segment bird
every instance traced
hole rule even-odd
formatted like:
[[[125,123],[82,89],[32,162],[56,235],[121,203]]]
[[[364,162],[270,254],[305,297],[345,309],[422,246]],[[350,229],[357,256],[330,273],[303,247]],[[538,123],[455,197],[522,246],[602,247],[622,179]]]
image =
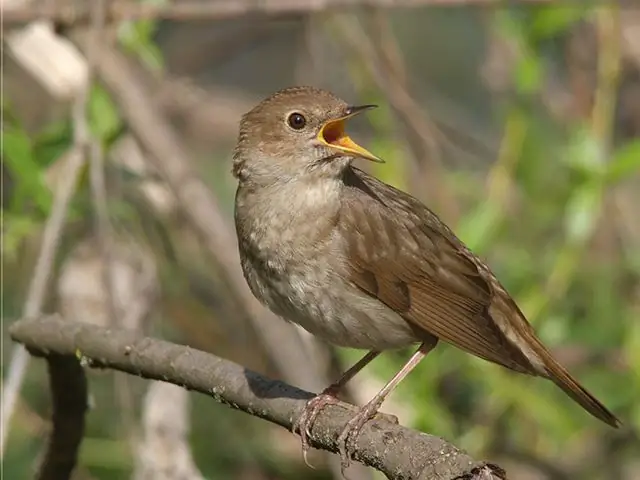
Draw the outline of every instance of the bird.
[[[594,417],[617,429],[622,422],[560,365],[538,337],[519,307],[488,266],[473,253],[433,211],[409,194],[387,184],[353,165],[356,160],[384,161],[352,140],[346,132],[347,120],[374,109],[376,105],[351,105],[327,90],[309,86],[293,86],[275,92],[242,116],[231,170],[237,182],[234,215],[242,271],[252,294],[278,317],[298,325],[324,341],[337,346],[366,350],[366,354],[334,383],[308,401],[292,430],[299,432],[306,461],[311,426],[322,409],[335,401],[344,385],[383,351],[418,345],[416,351],[382,389],[348,421],[337,440],[344,470],[349,464],[360,430],[378,411],[388,394],[442,341],[468,353],[521,374],[549,379]]]

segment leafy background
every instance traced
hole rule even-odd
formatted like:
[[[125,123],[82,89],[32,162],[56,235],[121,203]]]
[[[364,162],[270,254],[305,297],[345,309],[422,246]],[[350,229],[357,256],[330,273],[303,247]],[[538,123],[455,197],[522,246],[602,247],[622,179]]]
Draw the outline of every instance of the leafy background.
[[[519,377],[448,347],[437,348],[393,394],[394,405],[404,423],[444,437],[478,457],[502,463],[516,478],[583,479],[640,479],[640,216],[640,111],[626,100],[629,91],[640,91],[640,68],[620,56],[620,13],[611,8],[533,6],[489,11],[470,8],[428,8],[385,13],[404,61],[408,85],[424,114],[455,129],[439,128],[441,167],[418,170],[388,95],[357,50],[343,54],[332,19],[240,19],[236,21],[195,23],[149,20],[122,23],[118,30],[118,44],[154,78],[188,77],[198,90],[229,85],[255,99],[291,83],[308,82],[330,87],[349,99],[381,104],[366,125],[357,125],[356,136],[388,162],[373,171],[383,179],[412,192],[438,211],[470,247],[488,261],[544,339],[587,387],[623,420],[626,427],[617,433],[592,420],[548,381]],[[181,243],[178,222],[148,221],[149,211],[131,194],[139,178],[115,166],[106,165],[110,186],[109,213],[116,228],[132,232],[155,251],[162,269],[163,293],[153,320],[155,334],[202,347],[273,375],[277,375],[249,340],[231,353],[223,328],[214,327],[231,311],[220,289],[216,266],[199,262],[197,252]],[[47,178],[59,157],[72,145],[73,120],[66,113],[35,125],[20,112],[24,97],[3,96],[3,317],[18,318],[44,222],[51,211],[52,197]],[[301,463],[296,437],[192,394],[190,443],[198,467],[207,479],[331,478],[322,460],[315,471]],[[131,429],[115,397],[112,375],[100,373],[91,376],[92,409],[77,478],[119,479],[130,476],[134,460],[127,439]],[[25,478],[31,471],[48,429],[49,396],[42,362],[32,364],[12,429],[4,464],[6,478]],[[195,166],[231,213],[234,186],[228,170],[234,136],[219,134],[211,142],[205,118],[190,124],[185,112],[171,118],[190,150]],[[91,131],[106,151],[128,130],[108,92],[96,82],[90,93],[87,110]],[[92,226],[90,191],[86,171],[73,201],[59,260]],[[407,358],[407,351],[386,353],[365,371],[378,383],[388,379]],[[263,29],[262,44],[235,48],[218,46],[252,29]],[[322,33],[327,49],[298,51],[309,24]],[[569,107],[558,113],[561,98],[548,94],[557,83],[568,98]],[[344,366],[358,357],[359,351],[339,350]],[[490,71],[488,51],[497,48],[497,74]],[[588,94],[575,85],[576,74],[587,78]],[[132,380],[131,390],[138,395],[145,384]],[[168,250],[176,250],[183,259],[177,263]],[[471,147],[459,139],[472,135]]]

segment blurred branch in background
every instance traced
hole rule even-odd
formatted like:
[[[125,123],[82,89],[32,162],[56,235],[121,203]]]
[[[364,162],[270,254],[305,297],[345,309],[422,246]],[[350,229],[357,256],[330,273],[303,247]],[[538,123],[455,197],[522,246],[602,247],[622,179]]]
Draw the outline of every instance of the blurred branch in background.
[[[111,368],[149,379],[166,381],[210,396],[217,401],[291,430],[294,419],[298,417],[312,394],[277,381],[270,380],[237,364],[196,350],[159,340],[143,338],[131,331],[106,329],[81,323],[72,322],[53,316],[18,321],[11,328],[12,339],[24,344],[33,354],[40,356],[61,356],[77,362],[77,356],[87,366],[98,368]],[[367,423],[359,437],[354,458],[385,473],[389,479],[438,480],[452,480],[459,478],[474,480],[506,480],[506,474],[497,466],[475,461],[455,447],[439,438],[384,421]],[[314,423],[310,438],[314,447],[337,452],[336,438],[353,411],[347,404],[326,406]]]
[[[410,178],[422,183],[432,199],[436,210],[443,213],[443,217],[455,221],[455,203],[450,197],[450,192],[441,181],[441,164],[439,147],[434,137],[436,131],[435,126],[428,121],[407,90],[402,67],[398,58],[394,59],[389,51],[392,47],[388,45],[389,35],[382,34],[375,43],[362,27],[358,18],[354,16],[336,15],[332,20],[339,31],[340,37],[350,55],[350,61],[358,63],[368,70],[381,92],[388,101],[403,126],[403,138],[407,139],[413,158]],[[413,191],[420,197],[424,196],[413,183]],[[386,37],[387,45],[381,45]],[[378,15],[378,23],[382,22]]]
[[[126,59],[113,49],[104,46],[97,67],[100,78],[113,94],[128,125],[155,162],[156,168],[171,188],[183,212],[200,236],[213,258],[224,267],[227,276],[241,296],[252,320],[252,326],[258,333],[272,360],[286,380],[318,392],[331,382],[321,368],[323,364],[316,349],[305,348],[300,339],[301,334],[294,326],[281,321],[259,305],[248,289],[241,272],[237,257],[219,253],[237,251],[236,240],[215,199],[205,184],[200,181],[189,167],[189,157],[171,128],[162,118],[152,100],[137,80]]]
[[[407,8],[423,6],[448,6],[452,7],[464,5],[487,6],[500,6],[503,0],[315,0],[304,2],[293,2],[289,0],[263,0],[259,2],[248,0],[214,1],[207,2],[184,0],[164,4],[138,3],[128,0],[114,0],[109,2],[105,18],[108,23],[126,20],[161,19],[184,20],[221,20],[251,14],[287,15],[294,14],[307,14],[345,8],[366,7]],[[27,22],[37,19],[47,19],[63,25],[71,26],[88,22],[90,17],[90,6],[85,2],[74,0],[57,0],[54,4],[47,3],[36,9],[27,7],[7,8],[4,12],[4,21],[7,25]],[[518,0],[522,4],[545,4],[555,0]]]
[[[142,303],[151,306],[142,295],[132,302],[124,302],[117,290],[118,284],[123,281],[116,271],[116,261],[114,255],[114,232],[108,209],[108,195],[105,177],[105,165],[103,141],[91,134],[89,149],[89,179],[94,215],[94,230],[93,241],[98,245],[100,269],[99,274],[101,281],[98,290],[104,292],[106,300],[103,304],[107,319],[106,325],[123,326],[127,324],[118,325],[119,319],[126,320],[133,309],[131,303]],[[114,376],[114,388],[121,414],[120,424],[125,437],[129,438],[132,448],[134,446],[133,429],[135,422],[134,408],[135,403],[129,378],[116,372]],[[92,75],[95,61],[99,57],[104,38],[106,0],[94,0],[92,3],[90,31],[87,37],[87,58],[90,76]],[[139,327],[144,317],[150,312],[145,308],[132,322],[135,327]],[[89,119],[85,118],[81,128],[90,131]],[[84,91],[85,104],[89,98],[89,91]],[[136,286],[145,284],[137,281],[131,282]],[[126,260],[120,257],[119,261],[123,262],[126,269]],[[75,312],[76,316],[82,318],[81,312]],[[127,246],[120,245],[121,249],[126,250]]]
[[[83,89],[87,88],[89,80],[88,69],[84,61],[67,40],[57,38],[47,26],[42,24],[33,24],[27,28],[9,33],[3,40],[7,44],[9,51],[20,64],[42,83],[51,94],[59,98],[73,98]],[[61,234],[65,226],[68,205],[74,195],[80,173],[85,161],[86,137],[82,131],[77,131],[72,148],[56,162],[63,174],[54,187],[54,198],[50,216],[43,229],[41,245],[23,309],[23,316],[38,316],[47,298],[47,287],[53,270]],[[6,441],[18,397],[28,368],[29,355],[18,345],[13,351],[9,365],[10,369],[3,380],[2,405],[2,422],[0,436],[0,459],[4,456]],[[73,115],[75,119],[81,119],[84,115],[85,103],[81,97],[74,102]],[[3,121],[3,139],[6,139],[5,126]],[[51,72],[46,66],[56,66]],[[50,367],[57,371],[55,366]]]
[[[144,399],[143,414],[143,434],[141,440],[137,446],[136,464],[131,480],[205,480],[193,460],[189,443],[189,427],[190,423],[189,414],[189,398],[187,390],[173,384],[157,381],[151,381]]]
[[[63,166],[60,180],[56,188],[51,213],[42,233],[42,243],[24,307],[24,315],[28,317],[40,315],[42,306],[46,300],[48,283],[51,275],[60,238],[64,227],[68,204],[73,196],[80,173],[85,161],[83,140],[78,138],[76,143],[71,151],[58,160]],[[29,354],[20,346],[15,346],[9,362],[10,368],[7,374],[3,379],[2,406],[2,436],[0,446],[0,455],[4,455],[6,440],[10,428],[10,424],[29,363]],[[81,109],[85,106],[81,104],[75,107]],[[58,367],[52,367],[56,372]]]
[[[255,321],[254,326],[261,335],[270,354],[285,377],[296,384],[309,385],[315,390],[321,390],[324,383],[319,379],[304,350],[299,347],[298,334],[291,326],[277,319],[267,320],[271,315],[260,306],[249,291],[242,275],[237,257],[219,253],[237,251],[236,241],[214,196],[189,167],[189,156],[184,150],[179,139],[157,111],[149,96],[136,80],[127,64],[127,60],[116,51],[104,45],[96,65],[96,71],[100,79],[113,94],[114,98],[133,133],[149,153],[157,168],[175,195],[184,214],[190,221],[213,257],[223,266],[229,279],[241,295]]]

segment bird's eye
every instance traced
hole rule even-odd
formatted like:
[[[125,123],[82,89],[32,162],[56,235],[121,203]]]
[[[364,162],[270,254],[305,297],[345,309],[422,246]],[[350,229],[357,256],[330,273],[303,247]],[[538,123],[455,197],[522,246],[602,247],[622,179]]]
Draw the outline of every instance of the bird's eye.
[[[296,130],[299,130],[305,127],[306,123],[306,119],[305,118],[302,114],[298,113],[292,113],[288,118],[288,123],[290,127]]]

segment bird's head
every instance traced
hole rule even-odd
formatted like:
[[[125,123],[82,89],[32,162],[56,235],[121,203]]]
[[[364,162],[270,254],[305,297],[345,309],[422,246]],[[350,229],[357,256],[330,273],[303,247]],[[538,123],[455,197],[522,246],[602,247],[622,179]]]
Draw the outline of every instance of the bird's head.
[[[233,172],[238,179],[262,183],[286,182],[304,176],[339,176],[355,157],[377,162],[382,160],[354,142],[345,132],[345,123],[351,117],[375,107],[375,105],[352,106],[327,91],[311,87],[292,87],[278,92],[267,98],[242,117],[237,145],[234,154]]]

